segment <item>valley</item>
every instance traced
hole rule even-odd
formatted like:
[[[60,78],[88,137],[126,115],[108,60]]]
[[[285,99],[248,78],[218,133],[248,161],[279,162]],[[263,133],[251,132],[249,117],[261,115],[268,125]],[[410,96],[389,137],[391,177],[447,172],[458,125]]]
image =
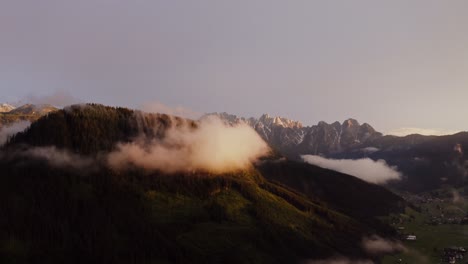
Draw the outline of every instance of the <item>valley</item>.
[[[448,186],[444,186],[446,187],[426,193],[416,194],[405,194],[401,195],[413,206],[406,208],[404,214],[393,215],[386,219],[398,231],[406,249],[403,253],[385,257],[383,261],[384,264],[399,263],[466,263],[468,256],[466,253],[468,246],[468,204],[465,202],[468,197],[464,189],[456,190]],[[410,236],[415,236],[415,240],[411,240]],[[455,252],[453,255],[445,252]]]

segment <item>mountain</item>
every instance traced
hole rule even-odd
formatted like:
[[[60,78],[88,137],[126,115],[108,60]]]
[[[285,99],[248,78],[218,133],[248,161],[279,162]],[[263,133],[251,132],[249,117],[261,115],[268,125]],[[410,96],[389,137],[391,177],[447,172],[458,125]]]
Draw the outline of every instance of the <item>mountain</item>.
[[[310,127],[302,143],[298,147],[299,151],[304,153],[316,155],[328,155],[334,153],[349,151],[351,149],[376,139],[382,137],[382,134],[374,130],[369,124],[365,123],[361,125],[359,122],[354,119],[349,119],[341,123],[336,122],[328,125],[326,122],[321,122],[317,125]]]
[[[51,105],[40,105],[26,104],[21,106],[17,108],[12,108],[5,104],[0,105],[6,110],[9,109],[11,110],[4,112],[0,111],[0,130],[4,126],[8,126],[20,121],[24,121],[31,122],[38,120],[42,116],[47,114],[59,110]]]
[[[57,110],[59,109],[47,104],[36,105],[32,104],[25,104],[10,111],[9,114],[16,115],[37,115],[41,116]]]
[[[320,155],[324,157],[336,159],[354,159],[369,158],[375,160],[385,160],[388,164],[397,168],[403,175],[403,181],[390,183],[392,187],[405,191],[418,192],[428,191],[439,188],[443,185],[460,186],[468,185],[468,156],[464,153],[468,146],[468,132],[462,132],[454,135],[440,136],[426,136],[414,134],[402,137],[386,135],[376,131],[373,127],[366,123],[361,125],[356,119],[347,119],[342,123],[336,122],[329,124],[323,121],[313,126],[302,126],[299,122],[281,118],[274,118],[264,115],[258,119],[253,118],[245,119],[224,113],[216,115],[230,123],[243,122],[253,127],[263,139],[271,145],[278,152],[292,159],[299,160],[301,155]]]
[[[289,156],[296,156],[300,154],[328,155],[334,153],[344,152],[366,143],[382,137],[382,133],[378,132],[367,123],[361,125],[356,119],[350,119],[346,120],[342,123],[336,122],[329,124],[322,121],[313,126],[303,126],[300,122],[281,117],[272,117],[266,114],[262,115],[259,119],[251,118],[247,119],[224,113],[212,113],[205,116],[217,116],[229,123],[233,124],[238,123],[246,123],[255,129],[263,139],[276,149]]]
[[[0,105],[0,113],[9,112],[14,109],[15,109],[15,107],[9,104],[3,103],[1,104]]]
[[[29,128],[13,137],[2,150],[0,159],[0,216],[0,246],[0,262],[33,263],[101,263],[105,262],[120,263],[298,263],[305,260],[326,258],[339,255],[357,259],[378,257],[368,256],[361,246],[362,238],[369,235],[394,236],[394,232],[378,221],[377,216],[401,211],[403,200],[382,187],[366,183],[354,177],[275,156],[267,156],[253,166],[244,170],[215,174],[205,171],[196,171],[169,174],[158,171],[146,171],[138,168],[116,171],[110,168],[105,161],[105,154],[115,150],[118,142],[130,142],[136,138],[153,141],[162,140],[172,128],[188,122],[193,129],[197,129],[198,122],[160,114],[148,114],[127,109],[91,104],[70,107],[50,113],[33,122]],[[58,166],[58,160],[68,162],[68,166]],[[43,156],[27,155],[40,152]],[[288,122],[280,120],[285,127]]]
[[[224,113],[213,113],[206,115],[202,118],[210,116],[216,116],[231,124],[246,123],[255,129],[265,141],[269,143],[273,147],[283,150],[295,147],[303,141],[306,130],[300,122],[280,117],[272,117],[266,114],[262,115],[259,119],[251,118],[247,119]]]

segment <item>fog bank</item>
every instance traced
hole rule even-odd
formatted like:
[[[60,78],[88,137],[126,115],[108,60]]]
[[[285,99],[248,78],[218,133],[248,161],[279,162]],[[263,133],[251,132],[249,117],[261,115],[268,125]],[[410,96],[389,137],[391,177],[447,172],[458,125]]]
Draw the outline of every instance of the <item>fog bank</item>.
[[[375,161],[368,158],[354,160],[346,159],[329,159],[313,155],[303,155],[302,158],[305,162],[324,168],[333,170],[354,176],[371,183],[379,184],[383,184],[391,180],[397,180],[401,179],[401,174],[398,172],[396,167],[389,166],[384,160],[379,160]]]
[[[185,124],[169,128],[162,139],[152,139],[149,143],[147,138],[139,139],[129,143],[121,143],[117,145],[117,150],[108,155],[108,164],[115,169],[123,169],[129,166],[134,166],[150,170],[158,170],[169,173],[197,170],[205,170],[216,173],[248,168],[254,160],[269,152],[269,147],[253,129],[244,123],[233,126],[223,123],[219,118],[211,117],[200,121],[197,128]]]

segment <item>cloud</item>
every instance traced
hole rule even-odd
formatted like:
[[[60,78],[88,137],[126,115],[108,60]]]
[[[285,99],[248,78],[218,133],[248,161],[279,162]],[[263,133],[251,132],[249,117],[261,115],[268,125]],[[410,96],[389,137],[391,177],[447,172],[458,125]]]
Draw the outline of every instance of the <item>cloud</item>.
[[[397,253],[402,251],[409,252],[400,242],[385,239],[376,235],[369,237],[364,237],[362,240],[362,247],[366,253],[372,256],[380,256]],[[305,264],[374,264],[373,260],[365,259],[357,260],[344,257],[335,257],[323,260],[307,261],[306,260]]]
[[[415,256],[420,260],[424,260],[424,257],[417,252],[406,249],[400,242],[386,239],[376,235],[372,236],[363,238],[361,246],[364,251],[371,256],[380,256],[402,252],[406,252],[411,254]],[[344,257],[334,257],[329,259],[319,260],[314,260],[306,261],[305,264],[374,264],[373,260],[365,259],[357,260]],[[422,261],[421,263],[427,263]]]
[[[336,160],[334,159],[327,159],[319,156],[309,155],[303,155],[302,158],[304,161],[317,166],[333,170],[347,174],[352,175],[370,183],[383,184],[391,180],[397,180],[401,179],[401,174],[396,169],[396,167],[391,167],[383,160],[374,161],[374,160],[367,158],[355,160],[345,159]]]
[[[373,236],[364,238],[362,242],[362,246],[364,250],[368,253],[372,255],[382,255],[395,253],[403,251],[407,250],[406,249],[400,242],[397,242],[381,238],[381,237],[375,235]]]
[[[170,127],[162,139],[152,138],[149,143],[147,138],[142,137],[130,143],[121,143],[117,145],[117,150],[108,155],[108,164],[115,169],[123,169],[129,166],[135,166],[150,170],[158,170],[170,173],[197,170],[206,170],[217,173],[246,168],[258,158],[269,152],[269,147],[252,128],[245,124],[240,124],[233,126],[224,123],[218,118],[212,117],[201,120],[195,128],[187,122],[177,126]]]
[[[376,235],[369,237],[363,237],[361,246],[369,256],[380,257],[384,255],[393,254],[401,252],[404,252],[412,258],[417,259],[417,263],[425,264],[429,262],[429,258],[426,256],[415,250],[404,247],[401,242],[385,239]],[[342,256],[319,260],[309,260],[302,263],[307,264],[375,264],[375,262],[369,259],[362,259],[358,260],[349,258]]]
[[[460,195],[460,194],[457,189],[453,189],[451,190],[452,198],[452,202],[456,204],[460,204],[465,205],[466,202],[465,201],[464,197]]]
[[[10,137],[16,134],[17,133],[24,131],[28,126],[29,128],[30,122],[28,121],[19,121],[12,124],[7,125],[3,127],[0,127],[0,145],[3,145],[8,139]]]
[[[71,153],[70,151],[63,149],[59,149],[54,146],[39,147],[23,146],[11,149],[7,151],[0,151],[0,160],[4,159],[8,160],[13,159],[20,159],[23,163],[32,160],[42,160],[52,167],[76,170],[80,173],[86,173],[97,169],[103,157],[99,156],[93,158]]]
[[[173,107],[163,104],[159,102],[148,102],[150,103],[146,103],[142,106],[142,110],[146,112],[157,113],[168,114],[166,115],[177,116],[192,119],[196,119],[200,118],[203,114],[199,112],[180,106]]]
[[[25,157],[29,157],[46,160],[51,166],[59,168],[84,169],[91,169],[95,164],[93,159],[79,155],[71,153],[67,150],[63,150],[57,149],[54,145],[49,147],[33,147],[21,152],[18,154]]]
[[[353,260],[348,258],[340,257],[335,257],[337,258],[332,258],[323,260],[309,261],[304,262],[304,264],[374,264],[374,262],[370,260]]]
[[[451,135],[460,132],[459,130],[454,130],[434,129],[417,128],[411,127],[406,127],[404,128],[400,128],[389,131],[385,134],[389,135],[400,136],[405,136],[413,134],[428,135],[433,135],[437,136],[446,135]]]
[[[373,147],[365,147],[367,148],[362,148],[361,151],[368,154],[371,154],[380,150],[379,148]]]

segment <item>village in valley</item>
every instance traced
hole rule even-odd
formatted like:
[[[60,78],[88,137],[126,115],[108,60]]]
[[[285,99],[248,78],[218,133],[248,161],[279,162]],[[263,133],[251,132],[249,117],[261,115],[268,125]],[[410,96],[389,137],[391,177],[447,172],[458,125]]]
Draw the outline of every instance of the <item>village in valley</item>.
[[[414,194],[404,193],[400,194],[410,205],[406,209],[404,214],[392,215],[387,219],[390,223],[397,231],[403,244],[407,250],[396,255],[386,257],[382,263],[449,263],[451,264],[468,263],[468,254],[466,254],[468,249],[468,189],[457,189],[446,187],[434,191],[418,194]]]

